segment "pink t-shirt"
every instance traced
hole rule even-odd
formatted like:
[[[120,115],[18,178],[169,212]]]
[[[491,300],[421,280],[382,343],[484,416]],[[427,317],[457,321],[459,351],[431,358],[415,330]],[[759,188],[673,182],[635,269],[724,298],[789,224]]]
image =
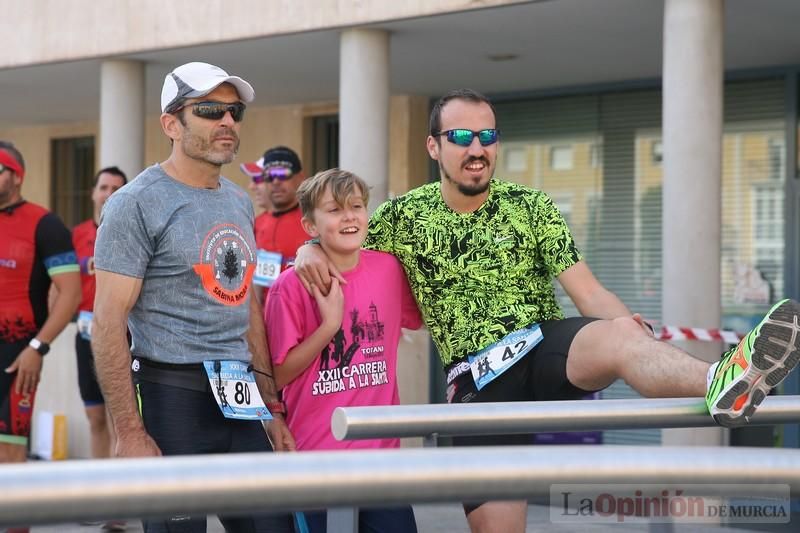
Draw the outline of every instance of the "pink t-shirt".
[[[399,439],[384,439],[337,441],[331,433],[330,425],[332,412],[339,406],[393,405],[399,404],[397,381],[397,350],[402,328],[416,329],[422,326],[422,321],[403,269],[398,260],[392,254],[362,249],[358,266],[343,274],[348,283],[342,286],[344,295],[344,313],[342,326],[330,343],[305,371],[283,389],[283,399],[287,406],[287,423],[296,440],[298,450],[385,448],[399,447]],[[291,267],[282,273],[270,289],[266,307],[265,321],[273,364],[281,364],[290,350],[312,334],[322,321],[316,303],[303,286]]]

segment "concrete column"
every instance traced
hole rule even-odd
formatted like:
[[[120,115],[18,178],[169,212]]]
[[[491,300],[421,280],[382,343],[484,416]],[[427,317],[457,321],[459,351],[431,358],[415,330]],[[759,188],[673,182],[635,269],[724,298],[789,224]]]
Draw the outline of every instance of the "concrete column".
[[[723,100],[723,30],[724,0],[666,0],[664,20],[663,85],[663,319],[665,324],[705,327],[719,327],[721,320],[721,271],[720,267],[721,231],[721,171]],[[724,431],[717,429],[693,430],[667,430],[663,432],[665,444],[719,444],[723,443]],[[680,345],[689,352],[709,361],[718,360],[722,347],[715,343],[691,341]]]
[[[342,32],[340,51],[340,167],[355,173],[365,180],[370,187],[370,212],[387,198],[388,178],[389,98],[389,33],[383,30],[361,29],[352,29]]]
[[[144,94],[145,76],[144,64],[137,61],[110,60],[103,62],[101,68],[100,129],[98,168],[115,165],[121,168],[131,179],[143,170],[144,150],[145,92]]]

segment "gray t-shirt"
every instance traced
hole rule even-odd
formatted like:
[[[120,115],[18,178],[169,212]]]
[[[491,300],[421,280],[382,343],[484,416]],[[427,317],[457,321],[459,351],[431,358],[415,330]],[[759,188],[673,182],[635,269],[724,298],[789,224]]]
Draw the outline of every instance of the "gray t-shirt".
[[[146,169],[133,181],[110,197],[104,206],[95,246],[95,268],[144,280],[141,293],[129,316],[133,355],[161,362],[182,364],[202,362],[207,359],[225,359],[250,360],[245,335],[249,322],[250,287],[256,261],[253,227],[254,213],[251,201],[245,191],[224,177],[220,178],[220,187],[214,190],[190,187],[171,178],[157,164]]]

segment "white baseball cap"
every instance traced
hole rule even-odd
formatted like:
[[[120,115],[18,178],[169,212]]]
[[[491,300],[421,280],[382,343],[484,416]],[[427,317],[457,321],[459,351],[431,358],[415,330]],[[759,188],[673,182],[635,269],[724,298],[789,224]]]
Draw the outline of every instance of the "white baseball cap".
[[[229,83],[235,87],[241,100],[246,103],[252,102],[255,96],[252,86],[245,80],[237,76],[232,76],[219,67],[203,62],[190,62],[176,68],[165,77],[161,95],[161,108],[163,113],[185,98],[193,98],[207,95],[223,83]]]

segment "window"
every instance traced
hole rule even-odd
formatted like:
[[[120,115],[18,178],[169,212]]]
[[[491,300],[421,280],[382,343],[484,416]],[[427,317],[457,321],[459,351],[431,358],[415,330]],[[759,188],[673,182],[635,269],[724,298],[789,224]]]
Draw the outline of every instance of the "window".
[[[51,209],[60,216],[67,226],[71,227],[91,217],[93,213],[93,205],[90,197],[94,172],[94,162],[95,156],[94,137],[55,139],[51,140]]]
[[[753,195],[754,211],[753,217],[754,231],[756,242],[756,247],[761,246],[766,241],[771,241],[769,246],[780,237],[782,233],[780,229],[783,223],[783,195],[781,190],[771,186],[762,186],[758,185],[754,187]]]
[[[651,159],[654,164],[661,164],[663,160],[663,145],[661,141],[655,141],[652,143],[651,154]]]
[[[784,284],[785,230],[785,200],[784,121],[750,120],[725,125],[723,160],[722,218],[723,222],[722,243],[722,301],[724,316],[723,327],[745,332],[756,324],[758,317],[769,307],[770,299],[782,296]]]
[[[522,173],[528,171],[528,163],[527,159],[528,155],[526,147],[522,146],[518,147],[505,148],[504,154],[505,170],[509,173]]]
[[[594,142],[590,144],[589,152],[590,166],[595,169],[601,165],[602,155],[602,147],[598,143]]]
[[[755,186],[752,194],[753,210],[752,218],[754,241],[754,255],[752,264],[747,266],[753,271],[746,277],[748,291],[745,298],[741,297],[741,290],[734,290],[734,302],[739,303],[748,303],[766,305],[771,302],[771,298],[777,296],[777,291],[772,289],[782,289],[782,269],[784,249],[784,238],[783,234],[784,218],[784,212],[783,205],[784,197],[782,185],[770,183]],[[765,288],[754,295],[754,289],[758,287]],[[737,277],[736,289],[740,289],[740,284]],[[758,282],[754,288],[754,279]]]
[[[767,142],[768,146],[769,170],[770,178],[774,180],[782,180],[785,172],[785,143],[783,137],[770,137]]]
[[[552,170],[561,171],[572,170],[574,165],[573,160],[573,147],[570,145],[561,145],[559,146],[552,146],[550,150],[550,166]]]
[[[500,102],[496,105],[498,124],[502,124],[504,146],[528,146],[528,171],[502,177],[547,191],[563,211],[580,251],[599,280],[629,306],[655,322],[661,322],[662,292],[662,217],[663,149],[661,129],[661,93],[657,90],[635,90]],[[785,84],[782,78],[725,84],[726,99],[722,162],[722,291],[723,327],[746,332],[769,307],[761,304],[766,285],[773,299],[783,293],[784,233],[785,219],[784,198],[785,170],[781,165],[785,140],[784,106]],[[604,443],[658,443],[660,430],[621,430],[604,432]],[[602,392],[602,398],[629,398],[637,395],[620,381]],[[578,313],[557,283],[556,293],[567,317]],[[735,282],[743,276],[749,280],[745,285]],[[678,326],[704,326],[679,322]]]
[[[311,172],[307,175],[312,175],[318,172],[339,166],[339,119],[338,115],[325,115],[312,118],[313,139],[312,150],[313,150],[312,165]]]

